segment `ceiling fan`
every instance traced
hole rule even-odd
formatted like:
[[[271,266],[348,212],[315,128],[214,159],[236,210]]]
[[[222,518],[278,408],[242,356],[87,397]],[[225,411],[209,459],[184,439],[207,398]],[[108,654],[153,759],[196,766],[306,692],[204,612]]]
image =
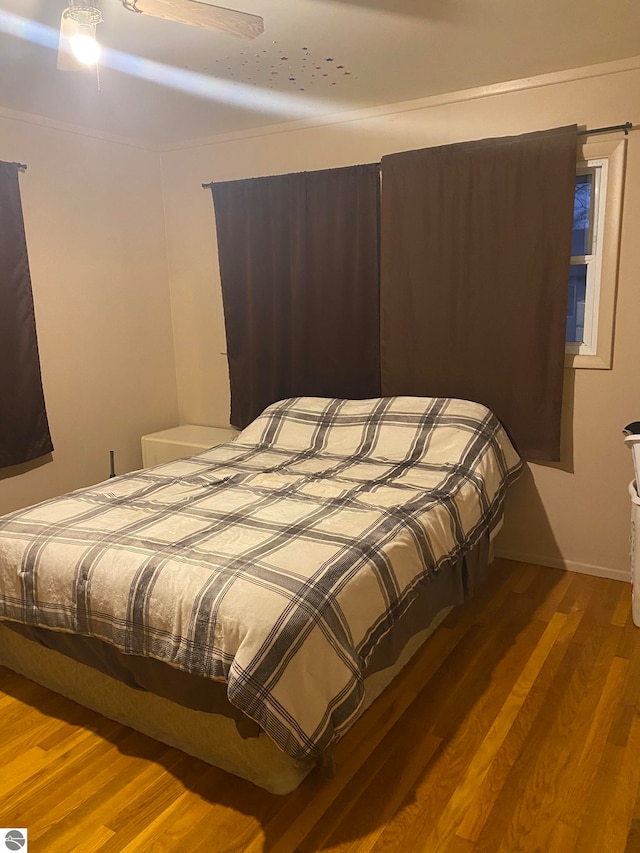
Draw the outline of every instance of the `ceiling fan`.
[[[214,31],[221,31],[238,38],[254,39],[264,31],[263,19],[255,15],[210,4],[207,0],[119,0],[125,9],[135,14],[145,15]],[[99,54],[99,47],[96,38],[96,27],[104,21],[99,0],[66,0],[67,6],[62,13],[58,57],[58,70],[76,70],[84,66],[95,64]]]

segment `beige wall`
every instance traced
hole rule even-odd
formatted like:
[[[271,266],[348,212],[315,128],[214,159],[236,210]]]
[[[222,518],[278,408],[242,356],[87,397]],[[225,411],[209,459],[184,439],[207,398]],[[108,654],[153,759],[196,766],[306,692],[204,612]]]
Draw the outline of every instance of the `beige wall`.
[[[308,128],[283,127],[259,134],[231,137],[163,153],[162,162],[170,281],[174,323],[180,414],[182,422],[227,425],[229,398],[223,321],[211,196],[200,186],[202,182],[376,161],[385,153],[470,139],[518,133],[575,122],[592,127],[640,120],[640,61],[627,61],[600,68],[542,78],[479,93],[461,93],[453,98],[435,98],[352,116],[348,120]],[[506,524],[497,547],[502,553],[547,564],[623,577],[629,572],[629,500],[626,487],[632,476],[632,459],[621,440],[621,427],[640,416],[640,289],[637,278],[640,267],[640,131],[629,136],[613,370],[567,370],[564,457],[560,466],[530,465],[510,496]]]
[[[164,232],[159,159],[156,153],[48,127],[0,115],[0,159],[27,163],[28,170],[20,179],[33,288],[44,390],[55,451],[50,461],[0,471],[0,513],[106,478],[109,473],[109,449],[115,449],[118,473],[141,467],[140,435],[177,424],[178,411]]]

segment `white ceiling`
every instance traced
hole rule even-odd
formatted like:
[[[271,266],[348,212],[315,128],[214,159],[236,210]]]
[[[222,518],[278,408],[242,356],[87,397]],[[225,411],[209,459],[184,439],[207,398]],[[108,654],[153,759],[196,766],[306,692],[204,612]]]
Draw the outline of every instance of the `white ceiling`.
[[[640,0],[289,0],[222,0],[222,4],[263,16],[266,32],[256,40],[248,41],[127,12],[117,0],[101,0],[105,22],[98,27],[98,38],[105,48],[98,87],[95,71],[61,72],[56,70],[57,29],[65,0],[0,0],[0,108],[39,115],[150,144],[169,144],[296,119],[397,102],[633,56],[640,53]],[[50,43],[44,46],[24,36]]]

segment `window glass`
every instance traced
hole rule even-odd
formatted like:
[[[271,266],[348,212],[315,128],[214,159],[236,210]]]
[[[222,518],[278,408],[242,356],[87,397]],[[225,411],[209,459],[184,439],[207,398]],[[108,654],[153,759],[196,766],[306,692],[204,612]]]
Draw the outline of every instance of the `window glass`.
[[[582,351],[593,346],[593,336],[597,327],[597,318],[593,316],[598,284],[597,276],[598,260],[596,256],[596,235],[598,228],[599,207],[598,203],[601,178],[601,166],[592,162],[579,168],[575,180],[573,223],[566,331],[565,342],[576,351]]]
[[[572,264],[570,268],[566,332],[566,342],[582,343],[584,339],[584,328],[586,293],[587,275],[587,264]]]
[[[591,253],[593,222],[593,190],[594,172],[576,175],[571,256],[583,256]]]

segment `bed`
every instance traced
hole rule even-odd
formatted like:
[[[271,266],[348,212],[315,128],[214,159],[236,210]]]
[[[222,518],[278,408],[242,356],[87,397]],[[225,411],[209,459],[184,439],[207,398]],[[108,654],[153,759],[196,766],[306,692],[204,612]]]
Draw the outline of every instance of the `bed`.
[[[520,472],[521,462],[495,415],[479,404],[454,399],[402,397],[357,401],[306,397],[285,400],[270,406],[232,442],[175,462],[126,474],[0,518],[0,664],[121,722],[278,793],[290,792],[316,765],[332,766],[332,748],[417,650],[451,606],[461,603],[485,577],[492,541],[501,524],[506,490]]]

